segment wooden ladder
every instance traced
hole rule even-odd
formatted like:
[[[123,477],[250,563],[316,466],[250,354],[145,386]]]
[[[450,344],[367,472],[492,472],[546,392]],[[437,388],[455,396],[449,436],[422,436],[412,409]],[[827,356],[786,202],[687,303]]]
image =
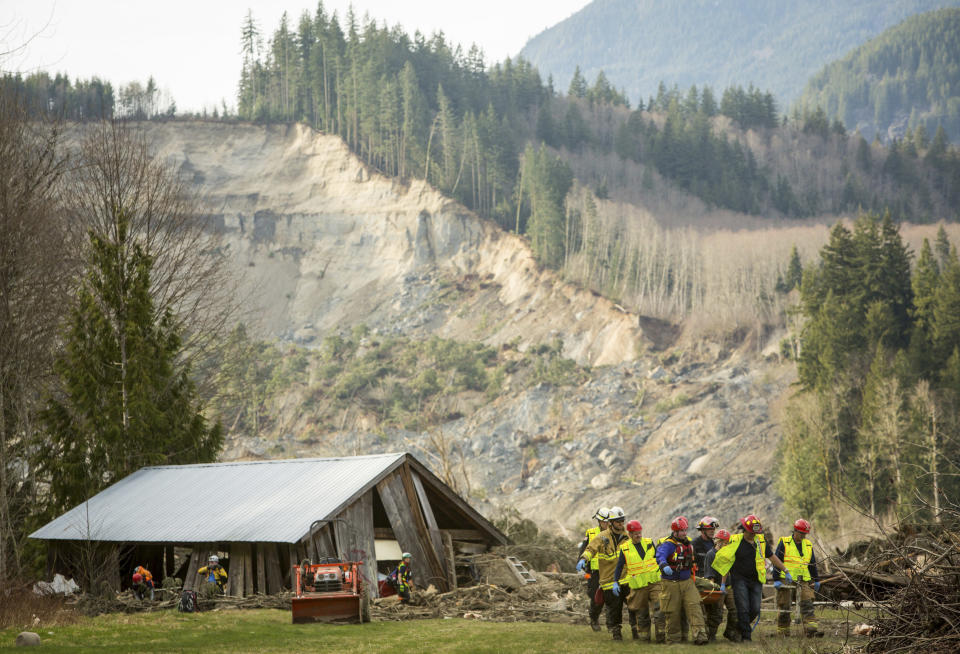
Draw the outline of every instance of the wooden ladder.
[[[528,584],[537,582],[535,576],[529,571],[527,562],[521,561],[516,557],[512,556],[505,556],[513,571],[522,584]]]

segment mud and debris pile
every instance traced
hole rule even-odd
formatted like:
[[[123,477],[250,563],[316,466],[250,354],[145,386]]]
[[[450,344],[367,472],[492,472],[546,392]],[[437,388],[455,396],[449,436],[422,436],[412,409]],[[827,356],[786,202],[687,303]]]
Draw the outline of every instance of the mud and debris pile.
[[[371,607],[371,618],[376,621],[423,619],[451,617],[497,622],[535,622],[574,623],[585,622],[588,618],[588,607],[584,581],[572,573],[535,573],[536,582],[513,587],[484,583],[457,589],[446,593],[439,593],[432,587],[414,593],[411,604],[401,604],[395,596],[373,600]]]

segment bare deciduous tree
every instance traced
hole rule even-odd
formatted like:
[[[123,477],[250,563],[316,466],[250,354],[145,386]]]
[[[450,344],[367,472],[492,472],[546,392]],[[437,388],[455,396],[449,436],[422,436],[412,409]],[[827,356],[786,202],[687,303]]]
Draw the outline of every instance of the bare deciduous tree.
[[[57,202],[57,186],[67,166],[62,152],[60,125],[28,119],[19,98],[0,88],[0,583],[21,573],[21,554],[35,501],[36,488],[29,463],[28,448],[36,432],[35,416],[38,404],[52,373],[52,360],[56,350],[58,325],[65,312],[68,283],[74,269],[70,258],[66,256],[65,237]]]

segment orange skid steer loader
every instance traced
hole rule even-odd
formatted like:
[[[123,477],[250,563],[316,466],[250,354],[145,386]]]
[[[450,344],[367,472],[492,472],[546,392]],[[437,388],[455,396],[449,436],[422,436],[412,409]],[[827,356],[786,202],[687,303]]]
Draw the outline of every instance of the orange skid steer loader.
[[[360,573],[361,562],[327,562],[314,564],[306,561],[293,568],[295,594],[292,600],[292,623],[322,622],[329,623],[337,622],[350,623],[369,622],[369,596]]]

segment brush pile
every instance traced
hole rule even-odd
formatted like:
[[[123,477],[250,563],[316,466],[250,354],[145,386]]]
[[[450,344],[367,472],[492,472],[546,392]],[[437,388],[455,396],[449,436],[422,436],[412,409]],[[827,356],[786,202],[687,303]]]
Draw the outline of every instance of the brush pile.
[[[440,594],[431,587],[421,592],[414,592],[411,604],[401,604],[395,596],[374,600],[371,604],[371,618],[376,621],[455,617],[495,622],[534,622],[575,623],[587,621],[588,609],[584,583],[575,573],[534,573],[538,581],[513,590],[491,584],[479,584]]]

